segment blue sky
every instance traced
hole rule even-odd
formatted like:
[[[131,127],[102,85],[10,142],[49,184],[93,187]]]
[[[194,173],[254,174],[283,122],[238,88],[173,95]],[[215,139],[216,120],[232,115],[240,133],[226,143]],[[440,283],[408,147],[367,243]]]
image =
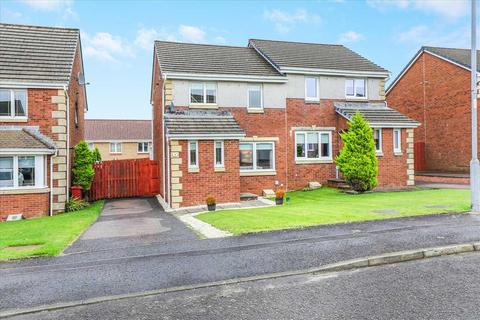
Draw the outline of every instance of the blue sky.
[[[362,1],[336,0],[314,1],[224,1],[111,1],[61,0],[0,0],[0,22],[54,26],[74,27],[81,29],[86,78],[88,82],[89,111],[86,118],[119,118],[148,119],[151,113],[149,99],[153,46],[153,39],[246,46],[248,38],[256,38],[325,43],[341,43],[391,71],[393,79],[423,44],[452,47],[469,47],[469,3],[465,0],[370,0]]]

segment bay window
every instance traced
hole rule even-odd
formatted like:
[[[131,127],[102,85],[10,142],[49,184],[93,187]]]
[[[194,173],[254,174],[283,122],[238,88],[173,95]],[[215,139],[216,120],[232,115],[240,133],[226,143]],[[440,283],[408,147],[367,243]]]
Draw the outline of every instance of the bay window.
[[[27,115],[27,90],[0,89],[0,118],[25,118]]]
[[[248,103],[247,107],[250,109],[262,109],[263,107],[262,94],[262,86],[260,85],[249,85],[248,88]]]
[[[331,141],[332,139],[331,132],[327,131],[307,131],[303,132],[295,132],[296,148],[296,160],[332,160],[332,145]]]
[[[275,170],[274,157],[274,142],[241,142],[240,145],[240,171],[264,171]]]
[[[346,79],[345,86],[345,93],[347,98],[366,98],[366,83],[365,79]]]
[[[190,89],[190,104],[216,104],[217,88],[216,83],[208,83],[196,82],[191,84]]]
[[[44,156],[32,156],[34,155],[22,156],[18,156],[0,156],[0,188],[12,188],[35,187],[44,187]]]

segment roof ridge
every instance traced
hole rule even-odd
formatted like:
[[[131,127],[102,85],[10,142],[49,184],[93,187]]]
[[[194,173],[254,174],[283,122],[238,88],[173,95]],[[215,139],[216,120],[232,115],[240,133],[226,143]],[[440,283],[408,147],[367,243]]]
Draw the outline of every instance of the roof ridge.
[[[442,49],[447,49],[452,50],[450,49],[459,50],[469,50],[469,51],[472,49],[468,48],[464,48],[448,47],[432,46],[427,45],[423,45],[422,48],[423,49],[431,48]],[[480,51],[480,49],[476,50],[479,51]]]
[[[190,45],[205,46],[222,47],[237,48],[252,49],[247,46],[240,46],[228,45],[214,44],[196,43],[187,42],[173,41],[159,40],[155,40],[155,43],[161,42],[164,43],[168,43],[181,44]]]
[[[279,42],[283,43],[302,44],[315,45],[332,46],[336,46],[345,47],[344,45],[340,44],[322,43],[309,42],[295,41],[276,40],[252,38],[248,40],[250,41],[248,42],[258,40],[258,41],[262,41]]]
[[[78,28],[64,27],[58,27],[46,26],[36,25],[22,24],[8,23],[0,22],[0,26],[10,26],[17,27],[36,28],[40,29],[59,30],[63,30],[76,31],[80,32],[80,29]]]

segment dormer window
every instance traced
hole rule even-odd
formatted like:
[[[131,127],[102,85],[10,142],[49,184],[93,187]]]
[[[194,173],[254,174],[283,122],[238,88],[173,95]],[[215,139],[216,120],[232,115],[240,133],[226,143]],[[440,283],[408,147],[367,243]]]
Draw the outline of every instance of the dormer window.
[[[196,82],[191,84],[190,91],[190,104],[216,104],[217,88],[216,83],[206,83]]]
[[[346,79],[345,85],[345,89],[346,97],[348,98],[361,99],[365,99],[366,97],[366,83],[365,79]]]
[[[11,118],[9,119],[18,118],[26,118],[27,114],[27,90],[22,89],[18,90],[8,89],[0,89],[0,118]]]

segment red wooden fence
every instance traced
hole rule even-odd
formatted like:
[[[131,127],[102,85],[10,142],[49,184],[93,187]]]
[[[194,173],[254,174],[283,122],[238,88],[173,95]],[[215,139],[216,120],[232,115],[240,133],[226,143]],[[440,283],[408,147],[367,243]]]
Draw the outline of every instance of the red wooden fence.
[[[88,193],[89,200],[97,200],[102,199],[147,196],[152,196],[159,193],[159,189],[158,162],[147,159],[133,159],[129,160],[121,160],[103,161],[94,165],[95,175],[90,191]]]
[[[426,167],[425,156],[425,143],[423,142],[418,142],[414,143],[414,168],[416,172],[423,171],[425,171]]]

